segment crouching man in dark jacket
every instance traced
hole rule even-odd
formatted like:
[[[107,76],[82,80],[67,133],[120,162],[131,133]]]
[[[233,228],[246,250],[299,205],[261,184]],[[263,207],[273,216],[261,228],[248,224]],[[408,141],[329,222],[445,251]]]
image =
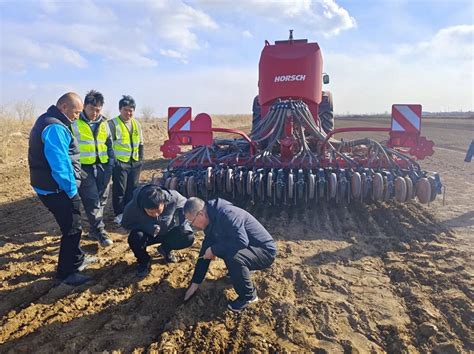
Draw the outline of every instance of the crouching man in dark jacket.
[[[177,262],[176,257],[172,254],[172,250],[184,249],[191,246],[194,241],[194,235],[191,227],[184,217],[183,207],[187,199],[178,192],[171,189],[171,191],[153,184],[149,184],[135,189],[132,200],[125,207],[122,220],[122,226],[131,231],[128,238],[128,242],[132,250],[138,261],[137,271],[136,275],[139,277],[144,277],[149,273],[151,265],[151,258],[146,249],[147,246],[160,243],[161,245],[157,249],[159,253],[163,256],[168,263]]]
[[[193,277],[184,299],[186,301],[194,294],[205,277],[211,260],[217,257],[222,258],[225,263],[238,298],[228,303],[228,308],[237,313],[247,307],[250,303],[258,301],[258,297],[251,279],[250,270],[261,270],[269,267],[273,262],[277,253],[275,241],[265,228],[248,212],[235,206],[231,203],[223,199],[218,199],[205,202],[198,198],[189,198],[184,207],[184,213],[193,228],[204,231],[205,236],[196,265]]]

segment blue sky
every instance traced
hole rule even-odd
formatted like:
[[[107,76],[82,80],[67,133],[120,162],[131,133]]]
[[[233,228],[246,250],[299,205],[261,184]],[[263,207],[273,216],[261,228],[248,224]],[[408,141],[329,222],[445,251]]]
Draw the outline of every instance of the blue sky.
[[[22,100],[32,101],[40,114],[65,91],[75,91],[83,95],[90,89],[97,89],[104,94],[106,101],[104,112],[110,115],[118,114],[118,101],[122,94],[130,94],[136,99],[138,117],[143,108],[151,109],[156,115],[165,116],[168,106],[181,105],[193,107],[194,113],[249,113],[253,97],[257,93],[258,61],[265,40],[288,39],[288,29],[294,29],[295,38],[306,38],[319,44],[323,52],[324,70],[331,75],[331,83],[324,88],[333,91],[336,113],[377,113],[389,111],[392,103],[421,103],[425,111],[474,110],[474,35],[473,4],[471,0],[398,1],[282,0],[278,1],[258,0],[225,1],[211,0],[142,0],[88,0],[84,1],[24,0],[0,0],[1,20],[0,44],[1,48],[1,79],[0,104],[5,110]]]

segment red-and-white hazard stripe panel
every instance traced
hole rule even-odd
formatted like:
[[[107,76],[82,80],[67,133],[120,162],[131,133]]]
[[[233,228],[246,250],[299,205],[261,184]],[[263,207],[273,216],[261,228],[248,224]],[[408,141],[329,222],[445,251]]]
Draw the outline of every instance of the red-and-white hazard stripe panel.
[[[192,121],[191,107],[168,107],[168,130],[173,132],[186,131],[191,131],[191,119]]]
[[[395,132],[400,132],[419,133],[421,129],[421,120],[422,106],[418,104],[393,104],[392,107],[392,121],[391,130]]]

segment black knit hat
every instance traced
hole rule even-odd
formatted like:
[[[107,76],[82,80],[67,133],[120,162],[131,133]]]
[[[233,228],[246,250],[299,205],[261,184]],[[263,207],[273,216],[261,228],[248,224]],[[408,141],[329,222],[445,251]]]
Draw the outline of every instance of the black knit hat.
[[[162,190],[159,186],[152,184],[143,187],[138,196],[137,199],[138,206],[144,209],[152,209],[156,208],[161,204],[166,204],[169,200],[168,192],[167,194],[163,189]]]

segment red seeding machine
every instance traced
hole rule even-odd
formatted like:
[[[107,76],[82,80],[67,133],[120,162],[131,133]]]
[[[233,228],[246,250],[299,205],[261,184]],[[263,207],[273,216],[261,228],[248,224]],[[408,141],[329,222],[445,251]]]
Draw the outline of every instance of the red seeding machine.
[[[237,201],[251,200],[256,203],[269,203],[275,205],[295,205],[333,201],[337,203],[349,203],[354,200],[363,201],[385,201],[394,199],[399,202],[405,202],[417,197],[420,203],[428,203],[434,200],[442,187],[438,174],[423,171],[417,161],[433,154],[433,142],[421,136],[421,104],[396,104],[392,106],[391,127],[355,127],[334,129],[332,98],[330,93],[322,90],[322,85],[329,82],[329,76],[323,73],[321,52],[317,43],[310,43],[305,39],[294,39],[290,30],[290,39],[271,44],[266,40],[259,63],[259,93],[254,102],[254,119],[250,135],[238,130],[213,127],[211,117],[203,112],[192,118],[191,107],[170,107],[168,111],[168,128],[169,138],[161,147],[164,157],[172,159],[161,180],[162,186],[177,190],[187,197],[198,196],[205,199],[220,197]],[[382,143],[369,138],[350,140],[336,140],[335,135],[343,132],[388,132],[388,139]],[[235,134],[235,138],[219,139],[214,137],[214,133]],[[192,145],[192,150],[181,153],[180,145]]]

